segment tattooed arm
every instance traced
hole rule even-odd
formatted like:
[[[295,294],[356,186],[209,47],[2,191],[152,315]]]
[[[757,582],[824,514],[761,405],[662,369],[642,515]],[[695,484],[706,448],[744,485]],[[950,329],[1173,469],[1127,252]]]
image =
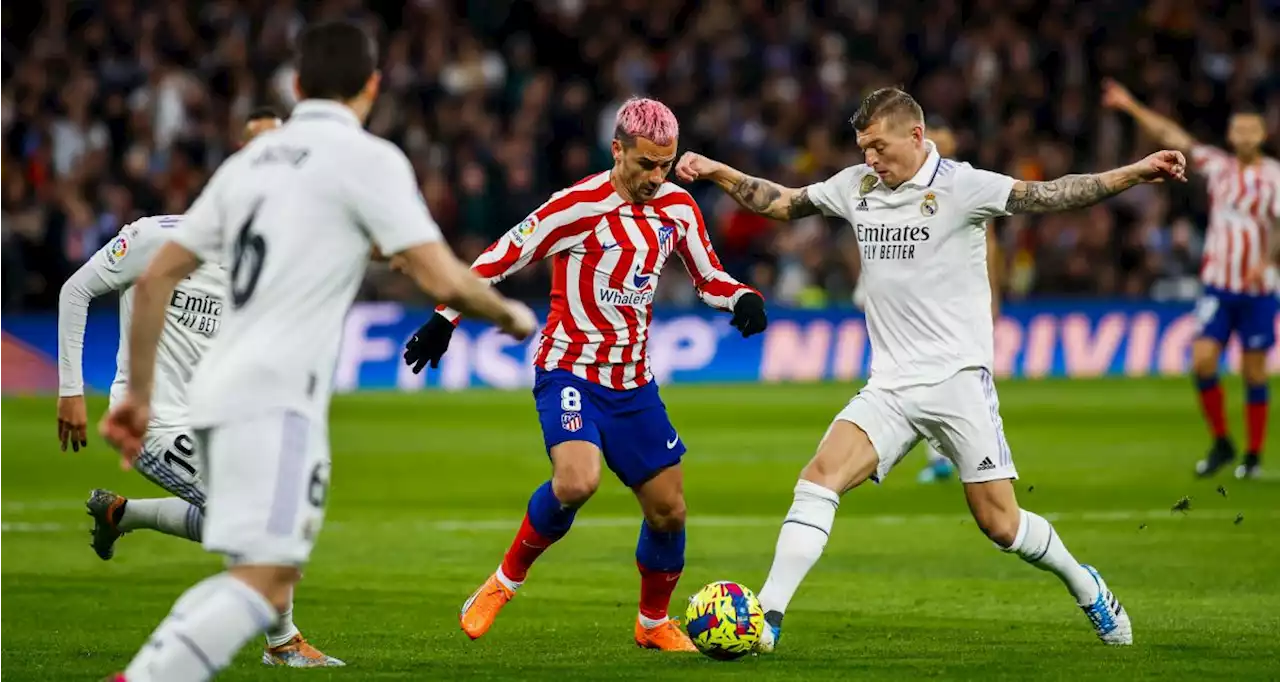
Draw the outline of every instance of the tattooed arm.
[[[786,221],[819,214],[820,210],[809,197],[807,188],[787,188],[771,181],[746,175],[734,169],[726,167],[726,172],[712,179],[742,206],[753,212],[778,220]]]
[[[712,181],[747,210],[781,221],[788,221],[821,213],[821,209],[809,196],[807,188],[788,188],[771,181],[747,175],[725,164],[717,162],[692,152],[687,152],[680,160],[676,168],[677,176],[686,181],[704,179]]]
[[[1166,180],[1185,182],[1185,156],[1178,151],[1162,150],[1130,165],[1100,173],[1069,175],[1050,181],[1031,181],[1019,180],[1002,174],[974,168],[964,164],[954,170],[954,195],[970,222],[976,224],[997,217],[1015,214],[1042,213],[1065,211],[1091,206],[1141,183],[1162,182]]]
[[[1005,209],[1009,214],[1058,212],[1087,207],[1120,193],[1140,183],[1141,179],[1137,173],[1127,167],[1103,173],[1068,175],[1052,181],[1019,181],[1014,184],[1007,201]]]

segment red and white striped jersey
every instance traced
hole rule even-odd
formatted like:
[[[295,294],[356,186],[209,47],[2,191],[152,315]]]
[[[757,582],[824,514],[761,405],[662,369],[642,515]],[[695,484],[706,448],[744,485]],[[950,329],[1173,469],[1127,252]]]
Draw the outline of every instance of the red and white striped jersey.
[[[633,389],[652,381],[646,348],[651,318],[651,308],[659,275],[673,253],[683,261],[703,302],[712,307],[729,312],[743,294],[754,291],[725,273],[713,249],[700,210],[688,192],[669,181],[662,186],[651,201],[630,204],[615,192],[608,171],[589,177],[556,194],[487,249],[470,268],[474,273],[492,283],[501,281],[536,260],[551,258],[553,270],[550,311],[535,360],[537,368],[568,370],[580,378],[613,389]],[[454,322],[460,314],[443,306],[437,311]]]
[[[1237,293],[1267,294],[1267,284],[1247,279],[1249,272],[1269,265],[1272,232],[1280,222],[1280,161],[1265,157],[1248,166],[1242,165],[1235,155],[1221,149],[1206,145],[1196,145],[1191,151],[1192,164],[1206,177],[1211,203],[1201,270],[1201,281],[1206,285]]]

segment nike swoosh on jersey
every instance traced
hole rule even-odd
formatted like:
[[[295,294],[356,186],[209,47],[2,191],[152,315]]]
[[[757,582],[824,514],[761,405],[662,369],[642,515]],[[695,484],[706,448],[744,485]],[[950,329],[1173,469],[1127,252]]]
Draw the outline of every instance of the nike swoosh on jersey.
[[[666,442],[667,449],[671,449],[675,447],[675,446],[679,441],[679,437],[678,435],[673,439]]]
[[[614,242],[612,243],[601,243],[601,249],[606,251],[617,247],[619,242]]]

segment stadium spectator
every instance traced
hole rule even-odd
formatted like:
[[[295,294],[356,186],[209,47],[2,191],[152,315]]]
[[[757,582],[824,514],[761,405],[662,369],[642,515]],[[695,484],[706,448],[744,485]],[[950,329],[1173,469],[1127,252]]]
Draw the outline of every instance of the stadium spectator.
[[[385,91],[369,127],[405,148],[415,165],[424,195],[461,256],[468,258],[523,216],[547,192],[607,166],[613,112],[628,95],[643,93],[669,102],[685,125],[682,143],[741,168],[794,185],[825,177],[858,156],[846,118],[864,92],[897,82],[918,94],[927,114],[945,119],[957,130],[960,158],[1027,178],[1116,165],[1152,149],[1123,118],[1100,109],[1096,84],[1106,75],[1124,81],[1159,111],[1177,114],[1200,139],[1217,142],[1230,108],[1246,102],[1263,111],[1272,141],[1280,138],[1280,5],[1209,0],[1196,6],[1164,0],[927,0],[919,5],[840,0],[579,0],[573,1],[475,0],[269,2],[120,0],[89,4],[51,0],[7,20],[3,30],[3,310],[52,309],[61,281],[126,223],[140,215],[183,212],[215,167],[234,150],[242,121],[256,105],[292,106],[291,41],[307,21],[340,15],[358,17],[380,37]],[[1033,219],[1006,219],[999,226],[1006,268],[1005,297],[1052,295],[1187,297],[1193,290],[1207,206],[1195,182],[1189,189],[1138,191],[1087,212]],[[858,265],[846,230],[817,218],[785,235],[702,188],[694,187],[730,272],[763,289],[770,300],[797,305],[848,304]],[[362,294],[369,299],[414,296],[396,277],[373,269]],[[538,298],[547,292],[545,269],[533,268],[503,285],[507,293]],[[658,293],[670,302],[691,301],[690,288],[670,277]],[[908,15],[931,17],[918,31]]]

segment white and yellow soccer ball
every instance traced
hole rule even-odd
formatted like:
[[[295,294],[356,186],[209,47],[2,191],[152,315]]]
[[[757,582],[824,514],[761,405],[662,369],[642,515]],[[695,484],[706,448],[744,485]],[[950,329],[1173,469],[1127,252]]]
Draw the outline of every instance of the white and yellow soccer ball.
[[[751,652],[759,640],[764,626],[764,613],[759,601],[752,591],[741,584],[729,581],[719,581],[707,585],[690,598],[686,613],[685,626],[688,634],[696,646],[703,654],[718,660],[733,660]]]

